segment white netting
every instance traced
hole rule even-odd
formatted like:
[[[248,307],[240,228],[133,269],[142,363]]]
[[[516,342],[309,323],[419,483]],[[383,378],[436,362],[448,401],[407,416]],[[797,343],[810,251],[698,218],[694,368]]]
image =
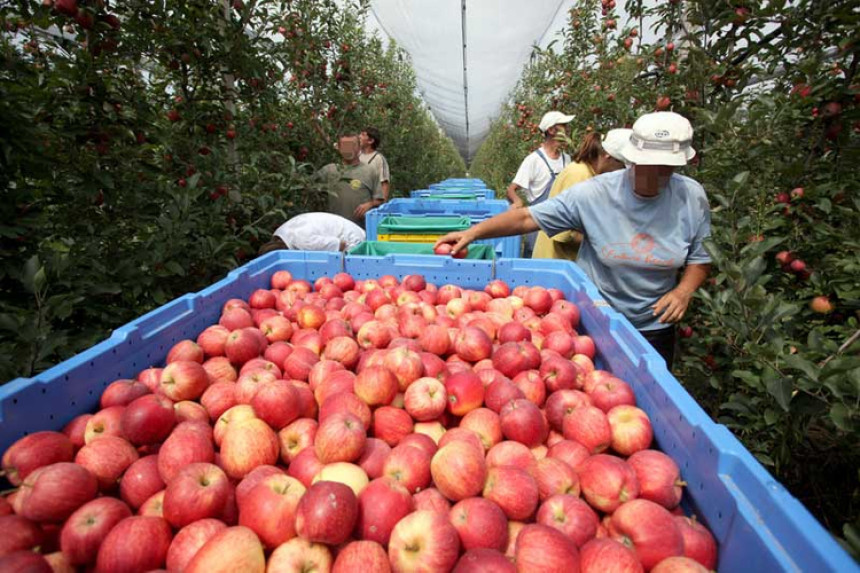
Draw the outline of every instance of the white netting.
[[[467,161],[472,157],[488,132],[491,120],[498,115],[501,105],[517,82],[535,44],[546,46],[564,22],[571,0],[538,0],[526,2],[521,0],[373,0],[369,26],[377,22],[381,29],[409,53],[412,59],[421,93],[440,125],[454,141]]]

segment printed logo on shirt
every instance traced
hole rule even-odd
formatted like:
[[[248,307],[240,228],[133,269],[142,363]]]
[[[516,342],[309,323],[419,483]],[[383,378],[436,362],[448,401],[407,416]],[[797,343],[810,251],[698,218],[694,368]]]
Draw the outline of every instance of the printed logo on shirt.
[[[635,234],[628,243],[612,243],[601,248],[601,256],[606,259],[638,263],[649,266],[671,268],[675,266],[675,258],[667,251],[659,246],[651,235],[644,233]]]
[[[362,184],[360,180],[356,179],[352,179],[350,182],[350,185],[352,189],[356,190],[360,189]]]

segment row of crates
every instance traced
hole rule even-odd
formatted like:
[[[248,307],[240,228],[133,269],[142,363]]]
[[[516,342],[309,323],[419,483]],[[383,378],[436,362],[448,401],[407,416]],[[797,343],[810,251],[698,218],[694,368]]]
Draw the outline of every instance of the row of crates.
[[[411,198],[394,199],[367,213],[365,221],[367,240],[371,242],[385,242],[401,244],[432,244],[448,232],[465,230],[491,217],[504,212],[508,209],[508,201],[495,199],[495,191],[488,189],[482,181],[477,179],[450,179],[439,183],[431,184],[428,189],[411,191]],[[521,252],[521,237],[516,236],[477,241],[475,245],[488,245],[492,247],[491,256],[498,258],[510,258],[519,257]],[[404,249],[398,252],[415,252]]]

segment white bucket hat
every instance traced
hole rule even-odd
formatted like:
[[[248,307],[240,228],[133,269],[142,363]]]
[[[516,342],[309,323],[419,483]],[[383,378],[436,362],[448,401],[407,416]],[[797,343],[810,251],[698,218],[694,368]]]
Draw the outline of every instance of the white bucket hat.
[[[654,112],[642,116],[634,124],[629,138],[623,147],[619,150],[626,162],[637,165],[651,165],[682,166],[695,156],[696,152],[692,147],[693,130],[689,121],[679,114],[672,112]]]
[[[557,111],[550,111],[543,115],[539,125],[539,129],[541,132],[545,132],[555,125],[566,124],[572,121],[575,116],[571,115],[566,115]]]
[[[619,128],[610,130],[603,136],[602,143],[603,150],[612,157],[617,160],[623,162],[628,162],[620,151],[628,142],[634,130]]]

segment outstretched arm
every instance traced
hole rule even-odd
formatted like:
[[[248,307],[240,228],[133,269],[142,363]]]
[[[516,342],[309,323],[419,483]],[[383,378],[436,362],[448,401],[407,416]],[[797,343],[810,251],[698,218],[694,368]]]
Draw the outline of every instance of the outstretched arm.
[[[678,285],[672,290],[659,299],[653,307],[653,316],[660,316],[659,323],[677,323],[683,318],[694,293],[704,283],[710,272],[711,264],[688,264]]]
[[[464,231],[452,232],[442,237],[436,242],[435,246],[445,243],[454,243],[453,255],[475,240],[508,236],[519,235],[538,230],[538,226],[527,208],[512,208],[506,212],[495,216],[478,224]]]

